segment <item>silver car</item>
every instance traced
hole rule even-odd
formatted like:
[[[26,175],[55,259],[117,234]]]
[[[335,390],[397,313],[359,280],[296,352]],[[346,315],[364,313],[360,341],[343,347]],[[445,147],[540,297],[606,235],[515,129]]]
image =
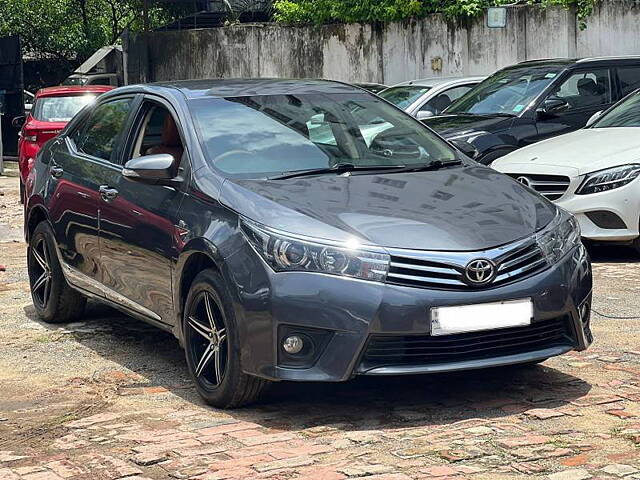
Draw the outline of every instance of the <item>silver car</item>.
[[[409,81],[398,84],[386,89],[379,93],[381,97],[420,120],[439,114],[454,101],[466,93],[485,78],[480,75],[475,77],[459,77],[429,78]]]

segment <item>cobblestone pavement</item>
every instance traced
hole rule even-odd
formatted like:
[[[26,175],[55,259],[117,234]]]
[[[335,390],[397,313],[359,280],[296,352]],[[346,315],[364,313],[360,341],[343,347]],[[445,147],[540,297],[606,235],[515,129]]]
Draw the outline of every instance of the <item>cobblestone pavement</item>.
[[[234,411],[218,411],[202,404],[189,383],[182,352],[172,336],[98,305],[91,305],[83,321],[54,327],[37,322],[29,297],[24,262],[25,249],[20,236],[21,211],[17,201],[17,178],[0,178],[0,264],[7,266],[0,278],[0,480],[119,479],[313,479],[330,480],[364,477],[368,480],[548,478],[554,480],[640,478],[640,319],[615,320],[593,315],[593,328],[598,340],[590,350],[549,360],[540,366],[513,368],[410,378],[360,378],[344,384],[277,384],[260,405]],[[630,249],[593,250],[595,278],[594,309],[612,316],[632,316],[640,312],[638,256]]]

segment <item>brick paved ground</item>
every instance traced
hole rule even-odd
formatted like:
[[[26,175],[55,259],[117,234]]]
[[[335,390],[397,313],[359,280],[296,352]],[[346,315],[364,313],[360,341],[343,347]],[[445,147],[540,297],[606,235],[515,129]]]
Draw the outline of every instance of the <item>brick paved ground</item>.
[[[548,478],[554,480],[640,478],[640,320],[616,320],[595,316],[593,321],[597,342],[589,351],[551,359],[540,366],[411,378],[364,378],[337,385],[297,384],[276,385],[261,405],[227,413],[203,406],[189,384],[182,353],[172,336],[94,304],[82,322],[54,327],[37,322],[29,299],[24,263],[24,246],[19,240],[20,211],[16,201],[16,178],[0,178],[0,264],[7,267],[0,275],[0,480],[121,479],[315,479],[328,480],[364,477],[369,480]],[[596,283],[594,298],[596,310],[626,317],[640,312],[640,273],[634,252],[622,249],[594,250]]]

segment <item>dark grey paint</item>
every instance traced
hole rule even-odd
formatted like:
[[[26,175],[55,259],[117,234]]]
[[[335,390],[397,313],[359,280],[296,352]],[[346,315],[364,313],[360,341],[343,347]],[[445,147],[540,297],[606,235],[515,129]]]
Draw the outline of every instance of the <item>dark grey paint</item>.
[[[130,314],[181,335],[181,311],[186,292],[184,280],[191,267],[204,258],[221,272],[233,301],[243,370],[270,379],[337,381],[356,375],[359,356],[370,333],[427,333],[431,306],[490,302],[510,298],[533,297],[536,321],[567,314],[571,317],[575,335],[570,348],[585,349],[589,342],[577,316],[577,307],[591,292],[591,271],[582,247],[576,249],[555,266],[510,285],[467,292],[404,287],[320,274],[300,273],[274,273],[249,245],[239,228],[240,214],[284,231],[337,240],[357,237],[364,243],[419,249],[474,250],[502,244],[529,235],[546,225],[555,213],[555,206],[499,173],[466,161],[465,165],[435,172],[375,175],[321,176],[281,181],[226,180],[207,165],[187,111],[187,98],[223,92],[279,92],[293,87],[298,91],[349,90],[347,85],[325,82],[248,81],[243,91],[241,82],[212,82],[170,86],[156,85],[123,87],[100,97],[99,103],[130,93],[151,95],[169,104],[179,121],[188,151],[186,179],[178,188],[141,184],[123,178],[118,168],[126,162],[123,147],[115,165],[74,155],[64,138],[81,120],[72,121],[60,141],[49,142],[37,156],[35,189],[27,202],[27,237],[38,219],[48,219],[54,225],[61,258],[89,280],[85,283],[73,283],[75,287]],[[285,368],[277,366],[277,328],[284,324],[325,328],[334,332],[324,352],[311,368]],[[104,201],[97,190],[100,184],[116,190],[118,205]],[[522,356],[509,359],[487,359],[474,366],[524,362]],[[65,170],[61,178],[53,178],[49,172],[54,161]],[[76,198],[78,190],[89,195],[80,203]],[[530,359],[545,353],[532,352]],[[98,209],[103,216],[98,227]],[[60,196],[63,187],[70,193]]]

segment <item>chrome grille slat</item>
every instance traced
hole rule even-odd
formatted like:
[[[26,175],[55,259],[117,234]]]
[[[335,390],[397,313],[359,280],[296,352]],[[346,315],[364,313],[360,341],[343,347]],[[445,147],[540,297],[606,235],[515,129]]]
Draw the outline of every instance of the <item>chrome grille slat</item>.
[[[435,252],[429,251],[391,250],[390,266],[386,283],[421,288],[430,288],[450,290],[473,290],[493,288],[498,287],[536,273],[547,267],[546,260],[537,244],[529,238],[513,244],[496,248],[492,250],[473,252]],[[497,270],[495,280],[480,286],[468,284],[464,275],[465,268],[470,261],[481,258],[488,259],[494,263]]]
[[[436,267],[405,263],[397,262],[390,262],[390,267],[394,267],[402,269],[417,270],[428,272],[448,274],[454,275],[459,273],[457,270],[451,267]]]
[[[408,280],[416,282],[425,283],[436,283],[446,285],[453,285],[465,287],[466,285],[465,283],[459,280],[443,278],[433,277],[424,277],[420,276],[403,274],[393,273],[389,273],[386,278],[395,278],[404,280]]]
[[[535,174],[515,173],[508,173],[509,176],[517,180],[523,177],[528,180],[528,186],[535,191],[551,200],[555,200],[561,197],[567,190],[570,184],[570,178],[566,176],[558,175]]]
[[[522,268],[501,274],[497,276],[494,282],[500,282],[513,277],[518,276],[527,272],[546,263],[546,261],[542,258],[537,261],[533,263],[526,265]]]
[[[512,260],[504,262],[499,265],[498,271],[502,271],[507,269],[524,261],[536,256],[540,255],[541,253],[539,249],[535,249],[530,252],[516,258]]]

